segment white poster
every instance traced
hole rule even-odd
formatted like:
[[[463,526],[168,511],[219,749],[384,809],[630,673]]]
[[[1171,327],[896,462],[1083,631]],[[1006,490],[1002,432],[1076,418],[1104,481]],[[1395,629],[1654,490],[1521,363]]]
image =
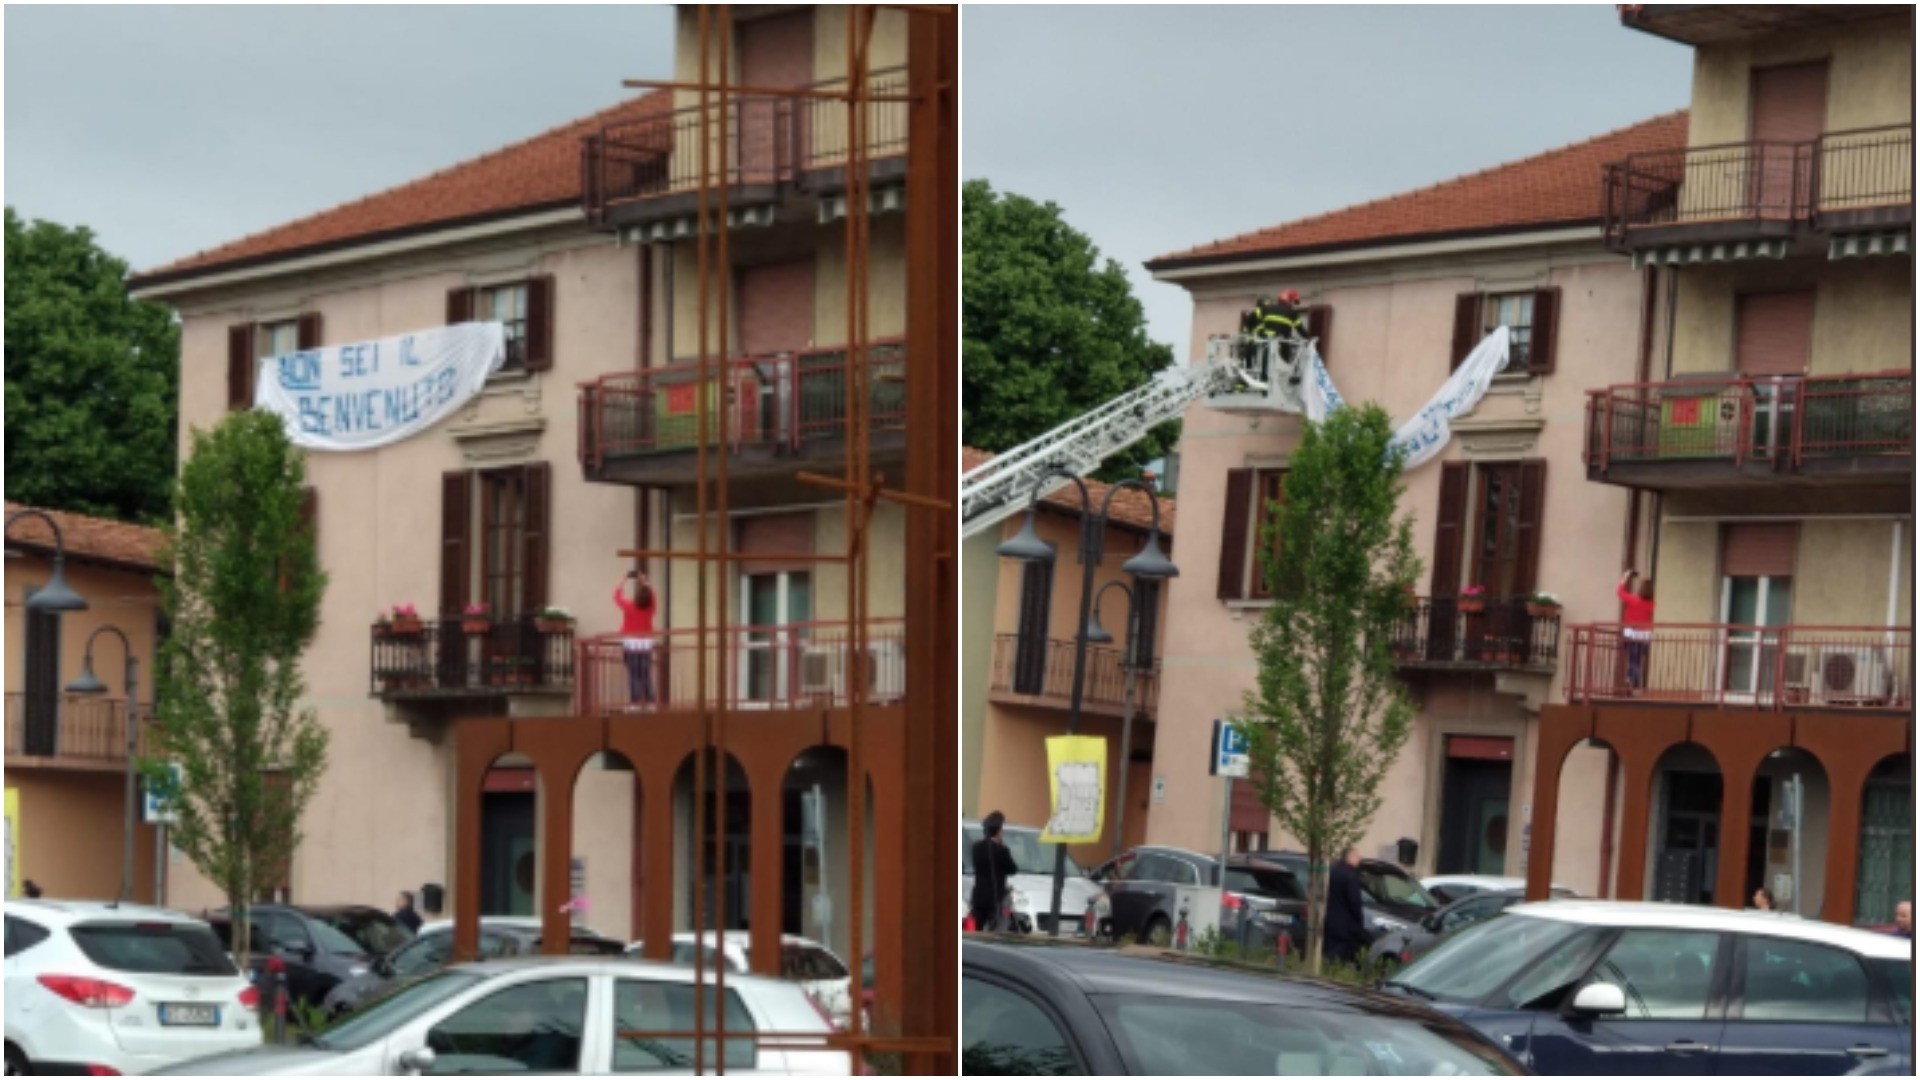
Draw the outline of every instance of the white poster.
[[[1394,434],[1393,445],[1406,449],[1404,468],[1411,470],[1441,453],[1450,438],[1450,420],[1471,412],[1484,396],[1496,374],[1505,366],[1510,350],[1510,329],[1504,326],[1496,328],[1469,353],[1433,397],[1412,419],[1402,424]],[[1303,400],[1305,415],[1316,423],[1345,404],[1316,351],[1310,344],[1299,362],[1303,365]]]
[[[458,324],[379,340],[299,351],[261,361],[255,406],[281,416],[294,443],[311,450],[348,451],[372,449],[405,440],[430,428],[458,410],[484,387],[487,377],[501,366],[505,353],[504,326],[498,322]]]

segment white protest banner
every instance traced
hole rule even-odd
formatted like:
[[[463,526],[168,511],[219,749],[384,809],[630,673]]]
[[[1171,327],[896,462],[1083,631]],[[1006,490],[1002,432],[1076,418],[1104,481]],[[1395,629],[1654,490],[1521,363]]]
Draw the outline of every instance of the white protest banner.
[[[458,324],[379,340],[298,351],[262,361],[254,406],[280,415],[295,445],[314,450],[349,451],[372,449],[398,442],[425,431],[455,412],[482,389],[488,376],[499,368],[505,357],[504,326],[498,322]]]
[[[1411,469],[1440,454],[1450,438],[1450,421],[1473,410],[1488,390],[1494,376],[1506,365],[1510,346],[1510,329],[1503,326],[1497,327],[1472,350],[1425,407],[1396,430],[1392,445],[1405,449],[1404,469]],[[1345,404],[1316,351],[1310,344],[1299,362],[1304,366],[1303,409],[1310,420],[1318,422]]]

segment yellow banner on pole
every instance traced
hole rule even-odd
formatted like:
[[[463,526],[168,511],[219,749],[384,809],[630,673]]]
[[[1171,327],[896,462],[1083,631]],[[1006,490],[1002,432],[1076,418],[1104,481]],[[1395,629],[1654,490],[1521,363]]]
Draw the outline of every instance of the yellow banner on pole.
[[[1046,739],[1052,812],[1041,838],[1043,842],[1085,843],[1098,841],[1103,833],[1106,774],[1106,739],[1094,736],[1059,736]]]
[[[20,896],[23,888],[21,858],[20,825],[20,796],[18,788],[6,788],[4,792],[6,886],[6,897],[13,898]]]

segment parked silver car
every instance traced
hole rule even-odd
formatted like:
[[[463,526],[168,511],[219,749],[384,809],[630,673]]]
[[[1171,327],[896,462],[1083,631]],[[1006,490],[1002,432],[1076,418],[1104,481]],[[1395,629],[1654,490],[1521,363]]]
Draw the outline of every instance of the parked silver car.
[[[299,1046],[267,1048],[198,1059],[164,1071],[176,1075],[412,1075],[426,1073],[537,1073],[688,1072],[694,1065],[695,1040],[648,1034],[693,1030],[697,993],[708,995],[708,1017],[714,1014],[713,987],[698,992],[690,968],[635,960],[557,957],[496,960],[451,967],[408,985],[354,1013]],[[763,1049],[744,1039],[709,1039],[704,1050],[707,1071],[723,1051],[726,1071],[814,1075],[849,1074],[850,1056],[825,1044],[833,1027],[796,984],[761,977],[734,976],[726,980],[726,1027],[730,1033],[777,1032],[821,1036],[819,1047]]]
[[[1041,842],[1041,829],[1008,824],[1002,829],[1002,837],[1019,871],[1011,880],[1016,923],[1023,921],[1016,916],[1028,914],[1027,927],[1015,926],[1021,932],[1049,933],[1055,913],[1051,910],[1052,884],[1056,844]],[[1062,934],[1080,935],[1086,911],[1104,898],[1103,888],[1088,879],[1083,869],[1068,855],[1060,914]],[[973,885],[972,845],[984,837],[984,829],[977,819],[962,822],[962,899],[970,896]]]

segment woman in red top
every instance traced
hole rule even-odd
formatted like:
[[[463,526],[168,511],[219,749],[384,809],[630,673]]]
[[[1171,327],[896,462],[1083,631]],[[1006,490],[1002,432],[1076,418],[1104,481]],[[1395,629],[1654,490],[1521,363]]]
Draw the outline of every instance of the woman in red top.
[[[1641,689],[1645,688],[1647,660],[1650,649],[1654,616],[1654,584],[1651,578],[1640,579],[1637,590],[1629,587],[1638,575],[1636,570],[1629,569],[1624,573],[1617,590],[1622,607],[1623,634],[1628,665],[1628,682],[1632,688]]]
[[[653,647],[654,619],[656,607],[655,596],[646,573],[634,571],[627,574],[621,583],[617,584],[612,597],[622,613],[621,633],[623,657],[629,676],[630,700],[636,704],[654,704],[655,698],[651,681],[651,652]],[[624,594],[624,581],[634,581],[634,598],[630,601]]]

